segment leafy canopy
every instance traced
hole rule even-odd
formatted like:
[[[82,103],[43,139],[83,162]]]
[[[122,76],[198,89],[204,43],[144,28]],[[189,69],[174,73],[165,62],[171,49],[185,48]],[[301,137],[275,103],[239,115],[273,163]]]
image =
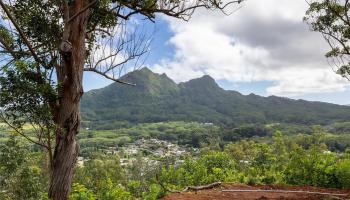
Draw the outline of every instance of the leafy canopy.
[[[309,3],[310,6],[306,13],[304,19],[310,26],[311,30],[322,33],[323,36],[329,45],[331,49],[330,51],[326,53],[326,57],[334,64],[336,68],[336,72],[345,78],[350,79],[350,62],[349,58],[350,54],[350,48],[349,44],[350,34],[350,25],[349,10],[350,6],[348,0],[323,0],[319,1],[314,1]]]

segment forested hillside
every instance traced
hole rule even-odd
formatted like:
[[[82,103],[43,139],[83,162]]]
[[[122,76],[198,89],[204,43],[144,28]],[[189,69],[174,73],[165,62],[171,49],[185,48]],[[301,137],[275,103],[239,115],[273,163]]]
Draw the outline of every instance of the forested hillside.
[[[252,94],[248,95],[243,95],[235,91],[228,91],[223,89],[218,86],[214,79],[207,75],[200,78],[177,84],[164,74],[161,75],[154,73],[147,68],[144,68],[128,74],[120,79],[136,84],[136,87],[114,83],[104,88],[90,91],[83,96],[81,107],[84,121],[101,121],[110,124],[114,121],[126,121],[134,123],[140,123],[170,121],[190,121],[207,122],[216,124],[233,125],[244,123],[265,123],[280,122],[306,124],[327,124],[337,121],[345,121],[350,119],[350,107],[320,102],[312,102],[301,100],[295,100],[273,96],[263,97]]]

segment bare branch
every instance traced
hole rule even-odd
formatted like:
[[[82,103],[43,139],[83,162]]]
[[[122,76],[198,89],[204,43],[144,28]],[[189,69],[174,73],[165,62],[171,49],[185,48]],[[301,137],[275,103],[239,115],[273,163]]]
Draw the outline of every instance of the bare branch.
[[[136,86],[136,84],[123,81],[119,79],[113,78],[115,77],[110,76],[107,74],[99,71],[94,68],[84,68],[84,71],[88,71],[97,73],[97,74],[101,75],[106,78],[122,84],[134,86]]]
[[[12,129],[18,134],[25,138],[26,139],[30,142],[38,145],[43,147],[47,149],[48,147],[45,145],[39,142],[32,139],[23,132],[16,127],[11,124],[3,115],[1,112],[1,118],[6,125],[7,125]]]
[[[135,1],[130,2],[128,1],[118,1],[119,5],[111,10],[116,10],[116,8],[120,9],[121,5],[129,10],[131,10],[128,14],[124,15],[120,14],[119,9],[116,13],[117,16],[127,21],[131,16],[136,14],[140,14],[144,16],[148,19],[153,22],[157,13],[164,14],[173,17],[182,19],[188,21],[193,13],[195,9],[202,7],[213,10],[216,9],[221,11],[226,15],[225,9],[229,6],[233,4],[240,4],[245,0],[232,0],[226,3],[220,1],[214,0],[209,0],[201,1],[203,0],[185,1],[175,1],[162,0],[155,1],[153,5],[144,6],[144,1]]]
[[[93,30],[87,31],[87,33],[90,33],[95,31],[102,32],[106,34],[111,37],[113,36],[112,33],[111,33],[106,30],[98,28],[96,28]]]
[[[80,10],[80,11],[76,13],[71,17],[68,19],[67,23],[71,22],[73,20],[81,14],[87,10],[98,2],[98,0],[95,0],[91,2]]]
[[[142,28],[136,27],[127,27],[127,23],[122,23],[118,26],[109,30],[104,30],[111,34],[107,37],[101,35],[97,37],[95,45],[92,47],[91,52],[87,66],[85,67],[85,71],[94,72],[107,78],[114,81],[121,83],[119,78],[120,78],[122,74],[121,72],[127,67],[128,68],[133,67],[134,69],[138,67],[140,63],[140,58],[143,58],[147,53],[149,49],[150,41],[148,34],[143,32]],[[129,85],[133,85],[134,84],[126,83]]]

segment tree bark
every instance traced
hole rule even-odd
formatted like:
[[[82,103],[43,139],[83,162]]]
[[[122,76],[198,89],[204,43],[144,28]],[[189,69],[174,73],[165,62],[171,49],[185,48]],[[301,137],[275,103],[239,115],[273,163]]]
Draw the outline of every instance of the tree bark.
[[[63,42],[67,42],[71,44],[71,48],[70,52],[62,52],[63,62],[58,70],[57,68],[57,79],[61,88],[59,90],[59,102],[56,111],[55,118],[55,122],[57,126],[56,137],[56,141],[53,159],[49,193],[49,197],[55,200],[67,200],[69,196],[76,163],[79,151],[79,146],[76,140],[76,136],[79,132],[80,128],[80,100],[83,93],[83,88],[82,84],[83,72],[85,61],[85,34],[89,12],[88,10],[81,13],[72,21],[66,23],[63,36]],[[73,7],[69,9],[69,16],[79,12],[84,7],[85,0],[76,0]]]

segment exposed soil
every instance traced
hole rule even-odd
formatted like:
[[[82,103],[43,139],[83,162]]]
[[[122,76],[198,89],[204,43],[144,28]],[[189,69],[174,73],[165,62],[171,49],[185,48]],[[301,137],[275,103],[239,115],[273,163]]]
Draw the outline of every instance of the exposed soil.
[[[162,199],[165,200],[228,200],[321,200],[350,199],[350,190],[333,189],[319,188],[307,186],[287,186],[265,185],[247,186],[249,185],[239,185],[225,184],[221,186],[213,189],[202,190],[195,192],[174,193],[167,196]],[[255,192],[234,192],[222,191],[225,190],[281,190],[283,191],[271,192]],[[331,195],[321,194],[295,193],[288,193],[287,190],[298,191],[318,192],[323,193],[332,193]],[[339,194],[346,194],[346,196],[342,195],[336,195]]]

